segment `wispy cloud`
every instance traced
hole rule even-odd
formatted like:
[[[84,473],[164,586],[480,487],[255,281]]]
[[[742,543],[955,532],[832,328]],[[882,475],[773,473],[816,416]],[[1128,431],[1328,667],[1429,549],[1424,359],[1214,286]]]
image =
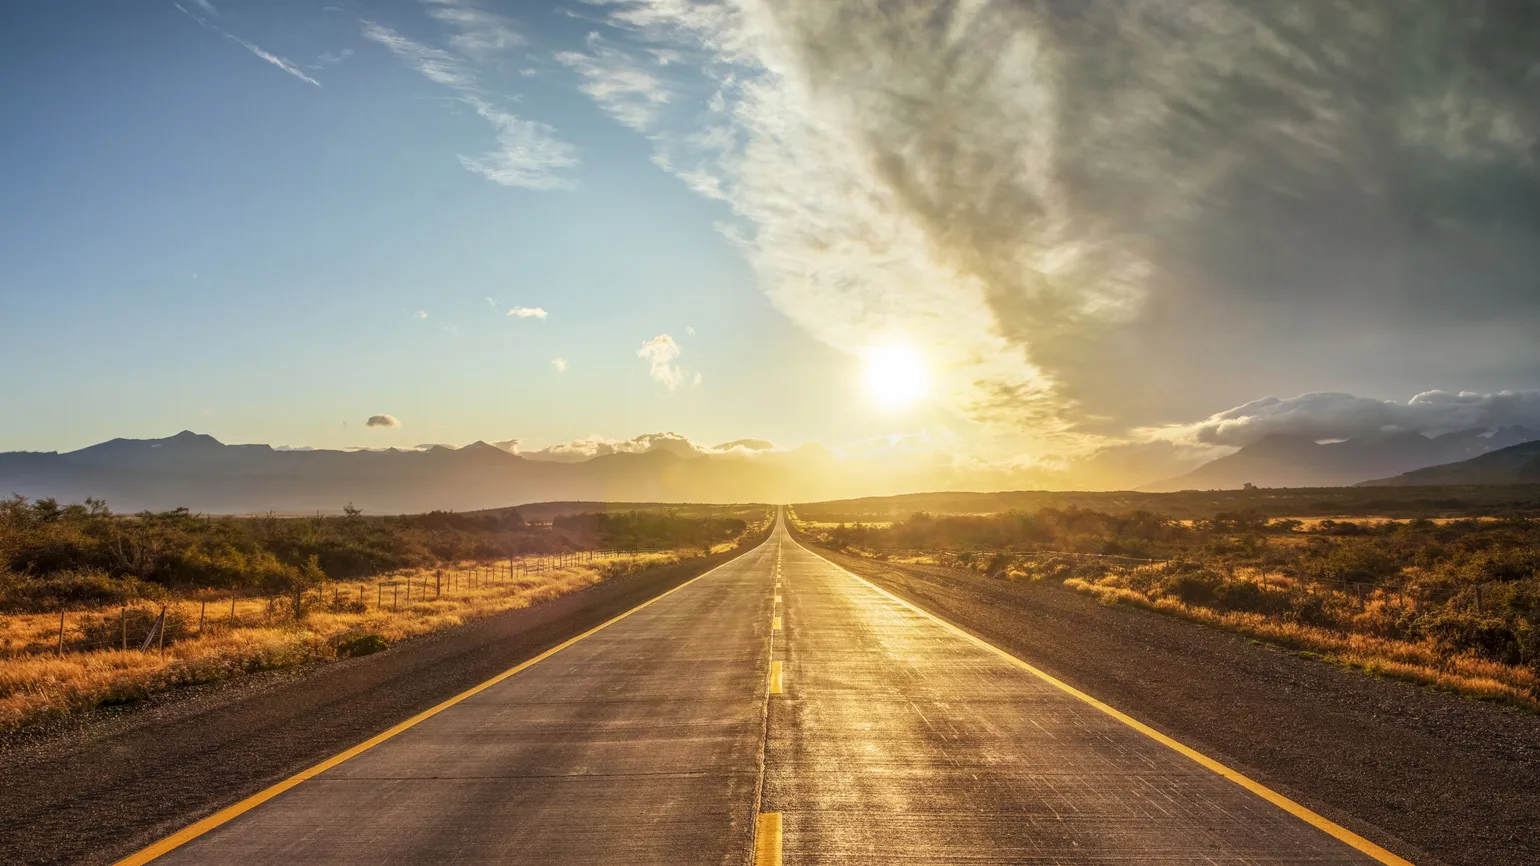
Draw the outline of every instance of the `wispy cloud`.
[[[218,33],[227,39],[247,49],[250,53],[294,77],[318,88],[322,87],[320,82],[306,74],[291,62],[264,49],[250,41],[237,36],[219,27],[203,16],[190,11],[179,3],[173,2],[172,6],[201,26]],[[217,17],[218,13],[214,6],[207,0],[192,0],[205,15]]]
[[[557,373],[565,373],[568,368],[568,363],[566,359],[559,357],[551,359],[551,364]]]
[[[664,334],[645,342],[636,352],[637,356],[647,361],[649,366],[649,375],[670,390],[674,390],[691,378],[689,372],[675,363],[681,354],[682,348],[671,336]],[[698,385],[700,381],[700,375],[695,373],[692,381]]]
[[[541,190],[571,189],[574,181],[560,173],[579,164],[575,148],[558,137],[555,129],[547,124],[523,119],[468,94],[463,100],[496,129],[499,148],[473,156],[459,155],[463,167],[502,185]]]
[[[366,422],[366,427],[371,428],[396,428],[401,426],[401,422],[394,416],[387,414],[378,414],[369,417]]]
[[[508,310],[506,314],[508,317],[546,319],[548,315],[547,311],[539,307],[525,307],[517,306]]]
[[[362,34],[365,39],[384,46],[409,66],[431,81],[452,88],[466,90],[478,89],[476,77],[469,67],[461,58],[440,49],[420,43],[374,22],[364,21],[362,25]]]
[[[468,106],[494,127],[498,148],[475,155],[458,155],[459,160],[465,168],[501,185],[541,190],[572,188],[573,182],[561,173],[579,164],[575,148],[558,137],[555,129],[547,124],[523,119],[489,101],[474,69],[462,58],[445,50],[421,43],[375,22],[364,21],[363,37],[383,46],[424,77],[453,91],[460,102]],[[449,8],[441,3],[434,8]]]
[[[458,31],[450,40],[451,44],[460,51],[471,56],[487,55],[525,44],[525,38],[508,19],[460,0],[421,0],[427,7],[430,16],[453,27]]]
[[[330,51],[324,52],[317,57],[316,63],[312,64],[311,67],[316,69],[339,64],[351,57],[355,53],[353,49],[349,48],[334,52]]]
[[[426,320],[430,315],[424,310],[419,309],[413,313],[414,317],[420,320]]]
[[[645,132],[654,124],[660,109],[670,101],[670,94],[661,81],[636,57],[603,40],[598,33],[590,33],[587,39],[588,53],[570,51],[556,53],[555,59],[576,72],[581,78],[580,90],[592,98],[612,117],[634,130]]]
[[[227,33],[225,37],[244,47],[254,55],[278,68],[292,76],[312,85],[318,88],[322,86],[319,81],[309,76],[285,59],[269,52],[249,41]]]

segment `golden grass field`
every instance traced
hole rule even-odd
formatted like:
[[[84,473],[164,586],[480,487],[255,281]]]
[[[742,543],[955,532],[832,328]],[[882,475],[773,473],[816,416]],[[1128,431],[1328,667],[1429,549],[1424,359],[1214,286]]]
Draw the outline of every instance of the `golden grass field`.
[[[1531,669],[1464,655],[1445,657],[1431,644],[1383,638],[1357,631],[1342,631],[1286,621],[1266,614],[1223,610],[1186,604],[1169,596],[1152,597],[1123,584],[1124,575],[1113,573],[1093,582],[1075,578],[1065,579],[1064,586],[1092,595],[1105,604],[1128,604],[1228,630],[1264,642],[1316,654],[1325,660],[1369,673],[1432,686],[1472,697],[1540,709],[1536,687],[1540,682]],[[1367,624],[1390,613],[1398,602],[1380,591],[1366,595],[1359,617]],[[1291,586],[1292,580],[1273,573],[1266,578],[1276,587]],[[1236,576],[1248,577],[1243,569]]]
[[[305,617],[296,623],[281,602],[269,617],[270,601],[264,598],[236,599],[233,621],[229,596],[206,601],[194,598],[172,602],[187,623],[197,623],[203,611],[202,629],[189,625],[192,636],[141,652],[144,629],[131,639],[129,649],[111,648],[54,655],[60,620],[59,613],[0,615],[0,730],[14,729],[46,717],[129,700],[176,687],[220,680],[244,673],[336,658],[339,640],[372,634],[390,642],[456,626],[471,620],[526,607],[588,587],[605,579],[605,570],[624,572],[680,561],[674,552],[614,556],[533,573],[472,581],[465,570],[449,569],[437,589],[433,570],[394,574],[372,580],[328,585],[307,598]],[[64,612],[65,634],[68,645],[83,619],[116,616],[117,609]]]

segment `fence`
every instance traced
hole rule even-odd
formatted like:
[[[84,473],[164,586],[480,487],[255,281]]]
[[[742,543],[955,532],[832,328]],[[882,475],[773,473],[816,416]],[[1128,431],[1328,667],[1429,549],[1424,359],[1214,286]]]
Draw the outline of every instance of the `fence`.
[[[155,602],[124,602],[116,609],[59,612],[57,627],[45,634],[37,629],[17,647],[8,635],[0,655],[37,655],[132,649],[164,653],[167,643],[245,627],[266,626],[295,618],[293,594],[258,596],[232,594],[216,598]],[[454,563],[428,572],[382,575],[354,582],[333,582],[304,592],[298,601],[303,611],[315,608],[400,611],[401,605],[519,583],[520,579],[578,565],[587,565],[673,550],[664,548],[636,548],[579,551],[509,557],[497,560]]]

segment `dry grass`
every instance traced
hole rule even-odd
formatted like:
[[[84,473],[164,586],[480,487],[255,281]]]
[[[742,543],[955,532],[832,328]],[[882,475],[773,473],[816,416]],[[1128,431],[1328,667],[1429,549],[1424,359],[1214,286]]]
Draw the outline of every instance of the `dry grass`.
[[[1111,574],[1093,582],[1077,578],[1065,579],[1064,586],[1093,595],[1105,604],[1126,604],[1217,627],[1266,642],[1318,655],[1322,659],[1373,674],[1431,686],[1469,696],[1539,710],[1540,680],[1530,669],[1465,655],[1446,657],[1431,643],[1402,641],[1296,623],[1259,613],[1228,611],[1186,604],[1170,596],[1153,597],[1119,584],[1121,575]],[[1375,607],[1394,604],[1387,598],[1369,598],[1364,616],[1376,615]]]
[[[47,717],[134,699],[180,686],[216,681],[245,673],[335,658],[339,641],[372,634],[391,642],[451,627],[505,611],[527,607],[604,581],[606,571],[622,572],[679,561],[672,553],[651,553],[615,558],[489,581],[468,581],[463,573],[446,572],[441,592],[435,592],[433,572],[389,575],[373,581],[330,586],[309,598],[304,619],[295,623],[282,602],[270,608],[268,599],[238,599],[232,625],[229,598],[209,603],[201,632],[191,625],[192,636],[141,653],[135,645],[143,640],[142,630],[129,650],[112,649],[51,655],[59,627],[59,614],[0,616],[0,730],[16,728]],[[75,623],[116,613],[79,611],[65,614],[67,643]],[[198,623],[201,601],[194,599],[175,602],[187,623]]]

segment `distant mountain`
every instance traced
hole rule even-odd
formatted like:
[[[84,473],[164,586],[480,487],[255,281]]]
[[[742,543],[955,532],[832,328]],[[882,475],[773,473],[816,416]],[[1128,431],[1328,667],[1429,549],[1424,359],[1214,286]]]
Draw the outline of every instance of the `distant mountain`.
[[[1522,484],[1540,484],[1540,441],[1531,441],[1498,450],[1467,460],[1419,469],[1391,477],[1362,482],[1359,486],[1481,485]]]
[[[653,450],[576,459],[529,459],[482,441],[460,448],[437,446],[422,450],[346,451],[274,449],[266,445],[227,445],[210,436],[186,431],[164,439],[116,439],[68,453],[0,452],[0,496],[53,497],[65,502],[100,497],[117,511],[186,507],[208,514],[337,512],[350,503],[370,513],[408,513],[439,509],[465,511],[558,500],[677,502],[786,502],[885,494],[947,486],[947,477],[926,466],[848,465],[821,445],[776,452],[760,442],[739,442],[722,454],[700,454],[678,446],[673,435],[658,434]]]
[[[1473,429],[1432,437],[1407,433],[1323,443],[1304,437],[1270,436],[1183,475],[1140,488],[1152,492],[1187,490],[1238,489],[1249,483],[1261,487],[1319,487],[1350,486],[1366,481],[1469,458],[1540,438],[1540,432],[1520,427],[1507,427],[1492,431]]]

